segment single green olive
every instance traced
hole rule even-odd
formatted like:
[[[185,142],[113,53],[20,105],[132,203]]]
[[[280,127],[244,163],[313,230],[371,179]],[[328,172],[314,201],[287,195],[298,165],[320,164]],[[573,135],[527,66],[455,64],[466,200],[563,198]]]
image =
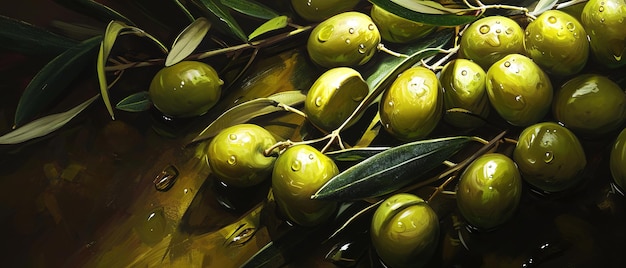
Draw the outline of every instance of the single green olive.
[[[577,137],[568,129],[554,122],[542,122],[530,126],[524,129],[521,133],[513,153],[513,159],[518,166],[524,180],[538,189],[547,192],[557,192],[566,190],[578,184],[582,178],[581,174],[586,165],[586,158],[585,153]]]
[[[385,130],[398,139],[407,141],[420,139],[425,137],[433,131],[439,122],[442,116],[443,104],[443,95],[440,83],[434,72],[424,67],[419,66],[410,68],[405,71],[396,78],[390,87],[384,92],[379,106],[380,120]]]
[[[444,115],[444,120],[454,126],[461,128],[468,128],[477,127],[482,125],[486,122],[480,118],[487,118],[490,110],[490,106],[485,84],[486,75],[485,71],[476,63],[466,59],[456,59],[447,63],[440,72],[440,80],[444,94],[444,110],[447,111],[454,108],[459,108],[472,113],[474,115],[470,115],[459,112],[446,112]]]
[[[368,15],[357,12],[351,11],[336,15],[325,20],[316,26],[312,31],[308,39],[307,46],[307,50],[312,61],[322,67],[329,68],[344,66],[355,66],[364,64],[370,60],[374,55],[381,40],[381,36],[377,27]]]
[[[538,18],[527,25],[525,34],[524,45],[526,52],[543,70],[549,73],[561,76],[573,75],[581,71],[587,62],[589,51],[589,42],[587,39],[587,33],[579,21],[574,17],[562,11],[556,10],[548,10],[540,15]]]
[[[607,77],[594,74],[582,74],[568,81],[556,92],[553,107],[554,117],[569,129],[584,136],[599,136],[618,129],[626,120],[626,93],[614,82]]]
[[[337,206],[335,202],[312,200],[311,196],[330,179],[339,173],[338,167],[330,158],[311,146],[307,145],[296,145],[289,148],[279,155],[275,163],[272,175],[272,185],[273,195],[279,209],[283,215],[292,222],[301,226],[314,226],[322,223],[329,219],[335,211]]]
[[[461,38],[460,49],[459,53],[462,58],[469,59],[476,62],[486,71],[491,65],[505,56],[514,53],[520,54],[524,52],[524,47],[523,42],[524,36],[524,32],[517,22],[507,17],[495,15],[482,18],[472,23],[464,32]]]
[[[522,179],[515,162],[505,155],[497,153],[489,153],[479,157],[470,164],[461,175],[456,193],[457,205],[462,215],[472,227],[483,231],[487,231],[493,229],[511,219],[515,212],[519,204],[522,192]]]
[[[370,232],[373,245],[379,257],[388,267],[423,267],[433,255],[439,241],[440,229],[438,217],[431,207],[422,199],[412,194],[404,193],[400,193],[387,198],[376,210],[372,219]]]
[[[308,21],[315,22],[319,22],[332,16],[340,13],[352,10],[359,2],[361,0],[291,0],[291,4],[295,12],[301,17]]]
[[[205,113],[217,103],[221,94],[221,88],[223,81],[219,78],[217,73],[210,65],[196,61],[183,61],[171,66],[165,67],[156,73],[149,87],[149,95],[152,102],[157,109],[167,116],[176,117],[188,117],[201,115]]]
[[[586,3],[581,15],[581,21],[588,33],[592,53],[599,63],[614,68],[626,65],[626,60],[622,59],[626,51],[626,13],[626,3],[622,0],[591,0]]]
[[[615,141],[611,150],[610,159],[610,168],[614,182],[624,191],[626,192],[626,131],[625,127],[618,136]]]
[[[310,121],[316,126],[326,131],[332,131],[341,125],[352,113],[369,92],[369,88],[367,84],[356,70],[348,67],[337,67],[329,70],[322,74],[314,83],[309,90],[307,94],[304,106],[304,111]]]
[[[276,140],[271,133],[258,125],[250,124],[239,124],[224,129],[213,138],[207,147],[206,153],[209,165],[217,178],[229,186],[242,187],[257,185],[270,176],[276,157],[270,156],[265,156],[264,151],[275,144]]]
[[[546,73],[529,58],[519,54],[511,54],[503,58],[492,65],[487,72],[486,87],[490,102],[499,115],[513,125],[520,126],[527,126],[540,121],[550,109],[553,95],[553,89],[549,78]]]
[[[436,29],[436,26],[412,21],[399,16],[385,10],[377,5],[373,5],[370,15],[372,19],[378,27],[382,38],[382,40],[395,43],[406,43],[414,41],[423,37],[432,32]]]

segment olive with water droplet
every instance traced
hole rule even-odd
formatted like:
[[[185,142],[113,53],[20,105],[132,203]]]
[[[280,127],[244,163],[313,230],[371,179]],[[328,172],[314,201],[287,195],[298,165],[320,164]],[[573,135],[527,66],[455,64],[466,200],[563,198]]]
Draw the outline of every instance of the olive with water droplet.
[[[337,14],[351,10],[358,4],[360,0],[291,0],[291,4],[295,12],[301,17],[308,21],[314,22],[318,22]]]
[[[353,69],[348,67],[336,67],[325,72],[316,80],[307,93],[304,107],[304,111],[311,123],[321,129],[328,131],[332,131],[341,125],[352,113],[367,95],[369,91],[368,86],[359,73]]]
[[[599,63],[612,68],[615,68],[626,65],[626,59],[623,58],[626,51],[626,4],[621,0],[591,0],[586,3],[581,15],[581,22],[589,34],[589,40],[592,53]]]
[[[339,173],[338,167],[330,158],[311,146],[307,145],[295,145],[284,151],[276,160],[272,174],[272,187],[273,195],[279,210],[289,221],[302,226],[313,226],[321,224],[330,218],[336,210],[337,204],[330,201],[312,200],[311,197],[320,187],[333,177]]]
[[[610,159],[610,168],[613,179],[616,184],[624,191],[626,191],[626,134],[626,128],[624,128],[615,140],[613,146],[611,150]]]
[[[370,13],[372,19],[378,27],[383,40],[395,43],[408,43],[419,39],[427,35],[435,30],[436,26],[412,21],[399,16],[385,10],[377,5],[373,5]]]
[[[437,247],[440,233],[439,219],[433,209],[421,198],[412,194],[404,193],[400,193],[387,198],[376,210],[372,218],[370,233],[373,245],[380,259],[389,267],[424,267],[433,255]]]
[[[503,58],[492,65],[487,72],[486,83],[486,87],[490,103],[501,117],[513,125],[520,126],[527,126],[539,122],[546,114],[550,110],[553,94],[553,89],[549,78],[543,70],[528,57],[518,54],[511,54]]]
[[[485,87],[486,72],[476,63],[466,59],[455,59],[446,64],[441,71],[440,76],[440,81],[443,89],[444,105],[444,110],[447,111],[454,108],[458,108],[463,109],[472,113],[477,116],[456,112],[444,113],[444,120],[454,126],[462,128],[468,128],[480,126],[486,122],[480,118],[485,118],[489,115],[490,107],[488,96]]]
[[[518,141],[513,152],[513,159],[518,166],[520,172],[524,180],[538,189],[547,192],[557,192],[567,190],[579,183],[582,178],[581,174],[586,165],[586,156],[581,144],[573,132],[562,126],[553,122],[542,122],[530,126],[524,129],[519,136]]]
[[[459,180],[456,192],[457,205],[459,210],[471,227],[482,231],[486,231],[494,229],[512,218],[519,204],[522,192],[522,179],[515,162],[505,155],[498,153],[488,153],[479,157],[470,164],[464,171]]]
[[[524,52],[523,40],[524,38],[524,32],[517,22],[509,18],[502,16],[489,16],[480,19],[472,23],[464,32],[461,38],[459,54],[461,58],[469,59],[477,63],[485,70],[486,70],[494,63],[509,54],[517,53],[520,54]]]
[[[240,124],[226,128],[213,138],[209,144],[206,151],[209,165],[217,178],[229,186],[242,187],[246,187],[256,185],[268,178],[272,170],[276,156],[265,156],[264,151],[276,143],[276,140],[270,132],[260,126],[252,124]]]

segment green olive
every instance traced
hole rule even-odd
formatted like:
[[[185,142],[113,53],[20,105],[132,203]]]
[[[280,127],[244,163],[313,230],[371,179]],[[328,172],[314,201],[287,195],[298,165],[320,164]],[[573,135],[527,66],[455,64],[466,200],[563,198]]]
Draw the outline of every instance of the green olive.
[[[380,120],[385,130],[398,139],[407,141],[420,139],[425,137],[433,131],[442,117],[443,103],[443,96],[441,86],[434,72],[426,68],[420,66],[410,68],[398,76],[387,90],[383,93],[379,108]]]
[[[622,0],[591,0],[586,3],[581,16],[581,21],[588,33],[591,49],[594,56],[600,63],[613,68],[626,65],[626,60],[622,59],[626,51],[626,13],[626,3]]]
[[[333,177],[339,173],[338,167],[329,157],[323,154],[315,148],[308,145],[296,145],[289,148],[279,155],[275,163],[272,175],[272,186],[274,198],[281,213],[294,223],[303,226],[314,226],[322,223],[331,217],[335,211],[337,206],[335,202],[312,200],[311,197],[320,187]]]
[[[614,180],[617,185],[624,191],[626,191],[626,135],[626,127],[620,133],[615,141],[613,146],[611,150],[610,159],[610,169]]]
[[[526,28],[524,43],[526,52],[545,72],[553,74],[563,76],[571,75],[580,72],[587,62],[589,51],[589,44],[585,30],[579,21],[574,17],[562,11],[556,10],[548,10],[540,15],[537,19],[531,22]]]
[[[158,72],[154,77],[149,88],[149,93],[151,100],[156,108],[164,114],[173,117],[188,117],[201,115],[205,113],[216,104],[220,97],[223,81],[219,78],[217,73],[211,66],[201,62],[193,61],[183,61],[171,66],[165,67]]]
[[[549,78],[546,73],[529,58],[519,54],[511,54],[503,58],[492,65],[487,72],[486,86],[490,102],[500,116],[513,125],[520,126],[527,126],[540,121],[546,114],[550,108],[553,95],[553,89]]]
[[[332,131],[341,125],[352,113],[367,95],[369,91],[369,87],[358,72],[351,68],[347,67],[336,67],[325,72],[317,79],[308,91],[304,106],[304,111],[310,121],[317,127],[327,131]]]
[[[378,255],[385,264],[390,267],[423,267],[433,255],[439,241],[440,229],[438,217],[431,207],[422,199],[414,195],[406,193],[400,193],[387,198],[376,210],[372,219],[371,226],[371,238],[375,249]]]
[[[307,50],[312,61],[322,67],[329,68],[344,66],[355,66],[364,64],[370,60],[374,55],[381,40],[379,30],[370,17],[362,13],[352,11],[339,14],[325,20],[316,26],[311,33],[308,39],[307,46]]]
[[[455,59],[446,64],[441,71],[440,76],[440,80],[444,93],[444,110],[447,111],[454,108],[459,108],[470,112],[476,116],[455,112],[446,113],[444,116],[445,121],[454,126],[461,128],[468,128],[480,126],[486,122],[480,118],[487,118],[490,110],[490,106],[485,84],[486,72],[476,63],[466,59]]]
[[[229,186],[242,187],[252,186],[260,183],[267,178],[271,174],[276,157],[268,156],[264,156],[264,151],[275,144],[276,140],[271,133],[258,125],[250,124],[239,124],[224,129],[213,138],[209,144],[206,151],[209,165],[217,178]]]
[[[517,22],[509,18],[502,16],[489,16],[480,19],[472,23],[464,32],[461,38],[460,49],[460,57],[468,59],[476,62],[486,71],[491,65],[502,58],[507,55],[516,53],[520,54],[524,52],[524,47],[523,42],[524,36],[524,32]]]
[[[412,21],[399,16],[385,10],[377,5],[373,5],[371,12],[371,17],[378,27],[383,40],[395,43],[406,43],[414,41],[423,37],[435,30],[436,26]]]
[[[582,135],[589,136],[599,136],[618,129],[626,119],[626,93],[615,82],[604,76],[593,74],[582,74],[568,81],[556,92],[553,107],[554,118],[571,130]]]
[[[291,4],[296,13],[301,17],[308,21],[314,22],[318,22],[337,14],[351,10],[358,4],[360,0],[291,0]]]
[[[485,231],[493,229],[509,220],[514,214],[519,204],[522,192],[522,179],[515,162],[505,155],[497,153],[489,153],[479,157],[471,163],[461,175],[456,193],[457,205],[462,215],[473,228]]]
[[[518,142],[513,153],[513,159],[518,166],[524,180],[540,190],[548,192],[557,192],[566,190],[579,183],[582,177],[581,174],[586,165],[586,158],[585,153],[577,137],[568,129],[556,123],[550,122],[542,122],[528,127],[523,130],[519,136]]]

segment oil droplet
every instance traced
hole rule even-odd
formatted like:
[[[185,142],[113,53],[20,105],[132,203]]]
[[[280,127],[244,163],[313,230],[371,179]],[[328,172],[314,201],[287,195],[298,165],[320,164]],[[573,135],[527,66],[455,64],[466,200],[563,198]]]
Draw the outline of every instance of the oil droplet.
[[[163,238],[165,236],[167,227],[166,220],[164,213],[163,208],[158,208],[154,210],[149,212],[144,219],[140,218],[138,223],[135,228],[141,240],[145,243],[150,244],[154,244],[160,242]]]
[[[505,61],[504,64],[504,66],[508,68],[509,66],[510,68],[511,64],[509,61]]]
[[[490,31],[490,27],[487,25],[482,25],[481,27],[480,25],[479,32],[482,34],[486,34]]]
[[[237,230],[238,232],[235,236],[231,238],[229,244],[228,242],[228,246],[242,246],[252,238],[256,232],[256,228],[246,228],[242,230]]]
[[[179,172],[175,166],[171,165],[169,165],[158,174],[154,180],[153,180],[156,190],[161,191],[168,191],[174,184],[179,174]]]
[[[348,38],[346,38],[345,41],[346,44],[350,44],[351,42],[352,41]]]
[[[315,158],[314,154],[309,154],[308,158],[311,160],[314,160]]]
[[[361,54],[364,54],[366,52],[366,48],[364,44],[359,44],[358,52]]]
[[[301,162],[299,160],[295,160],[292,164],[291,167],[292,171],[299,171],[301,168]]]
[[[325,25],[318,33],[317,38],[319,42],[325,42],[329,40],[334,30],[334,27],[331,25]]]
[[[571,32],[573,32],[575,30],[575,26],[574,23],[570,22],[569,21],[566,25],[567,29]]]
[[[544,162],[547,163],[551,163],[553,161],[554,157],[553,153],[551,151],[547,151],[544,156]]]
[[[467,70],[462,70],[461,73],[462,76],[466,76],[468,74]]]
[[[553,24],[557,22],[557,18],[553,16],[549,16],[551,17],[548,17],[548,22],[553,23]]]
[[[229,137],[230,140],[236,140],[237,139],[237,135],[235,134],[230,134]]]
[[[348,31],[350,34],[354,34],[355,33],[355,29],[353,28],[349,28]]]
[[[605,11],[604,10],[604,6],[600,6],[598,11],[601,12]]]
[[[323,103],[323,101],[322,97],[317,97],[315,100],[315,104],[317,107],[321,107]]]
[[[369,24],[368,26],[368,30],[373,31],[375,29],[375,25],[373,24]]]

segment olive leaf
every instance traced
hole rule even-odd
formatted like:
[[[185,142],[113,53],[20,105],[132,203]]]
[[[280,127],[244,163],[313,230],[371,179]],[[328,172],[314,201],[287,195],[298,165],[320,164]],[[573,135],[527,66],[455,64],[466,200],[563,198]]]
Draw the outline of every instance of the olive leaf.
[[[219,19],[219,24],[219,25],[226,26],[230,31],[230,33],[244,42],[248,41],[246,36],[244,32],[237,22],[232,16],[229,12],[228,8],[222,4],[219,0],[194,0],[195,2],[199,2],[200,6],[205,8]],[[218,22],[214,21],[214,23],[218,23]]]
[[[362,148],[352,148],[340,150],[337,150],[325,153],[329,157],[334,161],[339,162],[355,162],[364,160],[377,154],[390,149],[390,147],[364,147]]]
[[[131,25],[135,25],[132,21],[125,16],[111,8],[105,5],[95,1],[91,0],[54,0],[65,7],[76,11],[84,15],[88,15],[103,22],[107,23],[113,20],[123,21],[124,22]]]
[[[456,153],[468,143],[473,138],[464,136],[441,138],[411,142],[392,148],[366,159],[342,172],[331,179],[318,190],[311,198],[319,200],[351,200],[375,197],[390,193],[414,182],[429,171],[439,166],[447,159]]]
[[[419,1],[405,0],[394,0],[397,2],[385,0],[371,0],[369,1],[385,10],[406,19],[431,25],[444,26],[455,26],[462,25],[473,22],[478,17],[466,15],[444,14],[430,14],[417,12],[408,8],[403,5],[410,5],[414,2],[418,2]],[[425,8],[429,6],[422,6]]]
[[[96,95],[88,100],[73,108],[65,112],[49,115],[35,120],[0,137],[0,144],[16,144],[36,138],[44,136],[55,131],[63,126],[90,105],[100,95]]]
[[[171,50],[168,54],[165,62],[165,66],[170,66],[175,64],[181,61],[191,54],[197,47],[202,41],[209,30],[212,24],[204,17],[200,17],[193,22],[189,25],[179,34],[175,40]]]
[[[280,16],[273,18],[264,23],[252,32],[248,37],[249,41],[255,38],[256,37],[268,32],[284,28],[288,25],[288,17],[286,16]]]
[[[74,79],[80,75],[85,68],[92,60],[95,55],[95,50],[102,39],[101,35],[87,40],[67,50],[53,59],[42,68],[29,83],[23,93],[18,103],[14,119],[15,126],[20,126],[35,116],[43,109],[47,107],[60,96]]]
[[[149,96],[149,92],[145,91],[140,92],[136,93],[129,96],[120,101],[116,106],[116,109],[131,112],[138,112],[145,111],[149,110],[152,104]]]
[[[555,7],[558,2],[558,0],[541,0],[537,2],[535,8],[530,13],[531,15],[536,16],[540,15],[542,13]]]
[[[280,15],[277,12],[266,6],[256,1],[250,0],[221,0],[222,3],[232,9],[243,14],[254,17],[269,20]]]
[[[195,21],[195,18],[187,8],[185,5],[180,2],[180,0],[172,0],[176,6],[178,6],[183,13],[191,22]]]
[[[57,55],[75,46],[79,42],[54,33],[26,22],[0,15],[0,47],[7,50],[14,51],[30,55]]]
[[[404,0],[391,0],[391,2],[394,2],[404,7],[414,11],[426,14],[462,14],[472,10],[470,9],[460,9],[448,8],[437,2],[431,1],[426,1]]]

